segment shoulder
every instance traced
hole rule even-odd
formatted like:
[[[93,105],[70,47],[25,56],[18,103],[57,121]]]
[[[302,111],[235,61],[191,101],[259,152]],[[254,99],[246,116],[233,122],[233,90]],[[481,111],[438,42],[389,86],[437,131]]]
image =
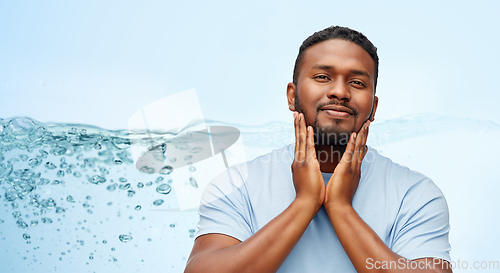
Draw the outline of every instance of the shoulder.
[[[385,192],[386,197],[399,203],[404,207],[408,206],[416,208],[424,205],[433,200],[439,202],[431,202],[437,204],[444,209],[447,209],[446,201],[444,195],[435,183],[427,176],[419,172],[413,170],[403,165],[394,162],[390,159],[379,154],[375,149],[370,147],[366,157],[367,161],[365,168],[364,179],[363,183],[366,183],[369,189],[380,192],[381,191]]]
[[[366,157],[367,163],[366,171],[369,176],[378,179],[382,179],[394,187],[408,190],[419,185],[425,185],[429,187],[437,187],[431,179],[425,175],[417,171],[411,169],[406,166],[393,162],[390,158],[380,155],[376,149],[370,147]]]

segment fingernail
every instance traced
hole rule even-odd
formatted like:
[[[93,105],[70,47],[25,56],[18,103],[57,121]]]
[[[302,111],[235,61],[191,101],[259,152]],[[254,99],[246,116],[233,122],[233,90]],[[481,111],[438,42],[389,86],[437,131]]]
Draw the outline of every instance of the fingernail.
[[[353,140],[357,139],[356,138],[356,133],[354,132],[353,131],[352,136]]]

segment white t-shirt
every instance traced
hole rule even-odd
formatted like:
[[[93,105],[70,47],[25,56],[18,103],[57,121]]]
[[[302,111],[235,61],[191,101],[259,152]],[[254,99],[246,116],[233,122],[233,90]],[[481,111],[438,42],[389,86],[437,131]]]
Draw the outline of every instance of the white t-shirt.
[[[361,176],[358,188],[353,199],[353,207],[359,215],[378,235],[385,244],[394,252],[410,260],[427,257],[444,259],[450,262],[449,249],[449,214],[446,201],[442,193],[430,179],[419,173],[397,164],[382,156],[370,146],[361,166]],[[294,155],[294,143],[248,162],[233,166],[213,179],[204,192],[199,210],[200,218],[196,237],[211,233],[218,233],[230,236],[242,241],[247,239],[288,207],[295,198],[295,191],[292,179],[291,165]],[[310,224],[299,241],[277,272],[356,272],[337,237],[323,206]],[[326,185],[332,173],[322,173]]]

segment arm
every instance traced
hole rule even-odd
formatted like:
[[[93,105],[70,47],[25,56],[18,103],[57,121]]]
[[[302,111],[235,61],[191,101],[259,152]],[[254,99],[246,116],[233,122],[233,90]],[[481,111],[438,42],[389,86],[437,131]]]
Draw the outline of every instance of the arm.
[[[248,239],[242,242],[234,238],[220,234],[209,234],[197,237],[185,271],[190,273],[197,272],[276,272],[299,240],[309,224],[321,207],[324,199],[325,190],[324,183],[314,151],[314,140],[312,128],[307,131],[303,116],[294,113],[296,142],[295,149],[295,157],[292,166],[293,179],[296,192],[296,197],[289,207]]]
[[[326,188],[325,207],[339,240],[351,261],[357,272],[439,272],[448,273],[452,271],[448,263],[442,260],[429,258],[419,259],[412,261],[417,265],[416,269],[408,269],[408,263],[411,262],[398,255],[388,248],[373,230],[361,219],[352,206],[352,199],[359,183],[361,163],[367,151],[365,146],[368,133],[369,121],[362,128],[358,134],[353,133],[341,161],[336,168]],[[385,269],[381,267],[384,263],[389,266],[392,262],[392,269]]]

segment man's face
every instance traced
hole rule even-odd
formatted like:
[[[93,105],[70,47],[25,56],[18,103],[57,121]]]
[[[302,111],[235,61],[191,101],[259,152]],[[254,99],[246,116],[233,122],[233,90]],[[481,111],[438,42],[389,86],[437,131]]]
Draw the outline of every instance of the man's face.
[[[304,113],[306,125],[312,125],[315,133],[315,144],[320,145],[346,145],[351,133],[359,131],[364,122],[369,119],[373,121],[378,102],[378,98],[374,94],[374,87],[375,65],[370,55],[361,47],[353,42],[338,39],[334,39],[321,42],[308,48],[304,53],[296,87],[293,83],[288,83],[287,94],[288,102],[290,110]]]

